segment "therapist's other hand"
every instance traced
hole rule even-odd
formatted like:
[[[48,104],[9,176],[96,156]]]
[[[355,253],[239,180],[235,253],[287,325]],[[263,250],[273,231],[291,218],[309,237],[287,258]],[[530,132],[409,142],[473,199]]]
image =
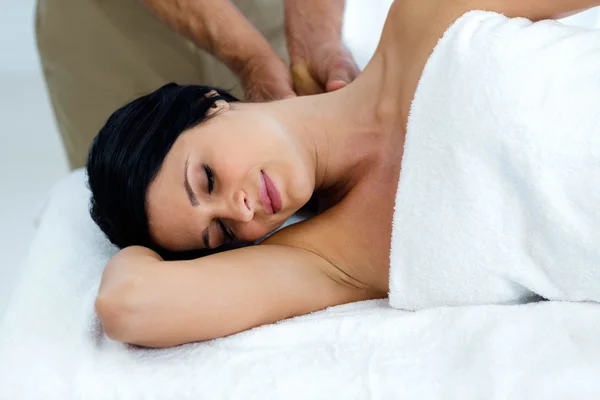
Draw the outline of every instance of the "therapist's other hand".
[[[294,97],[295,93],[292,86],[292,80],[289,67],[285,63],[274,51],[272,55],[257,54],[249,60],[239,74],[244,90],[246,100],[253,102],[260,102],[283,99],[287,98]]]
[[[286,31],[287,45],[290,56],[292,78],[295,92],[299,95],[309,95],[332,91],[342,88],[354,80],[360,72],[353,57],[342,41],[342,28],[345,0],[286,0],[285,5]]]
[[[300,45],[298,50],[290,51],[290,55],[293,60],[291,67],[293,83],[295,92],[299,95],[309,95],[332,91],[340,89],[344,87],[355,79],[359,75],[359,70],[351,54],[342,43],[317,46],[315,50],[311,51],[306,48],[304,50]]]

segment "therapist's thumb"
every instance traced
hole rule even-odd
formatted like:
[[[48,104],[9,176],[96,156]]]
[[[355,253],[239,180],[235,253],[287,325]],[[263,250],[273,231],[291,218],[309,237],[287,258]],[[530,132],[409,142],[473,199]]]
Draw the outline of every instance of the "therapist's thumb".
[[[359,70],[351,54],[346,50],[331,58],[328,63],[327,80],[326,79],[325,90],[328,92],[334,91],[342,88],[349,84],[358,76]]]

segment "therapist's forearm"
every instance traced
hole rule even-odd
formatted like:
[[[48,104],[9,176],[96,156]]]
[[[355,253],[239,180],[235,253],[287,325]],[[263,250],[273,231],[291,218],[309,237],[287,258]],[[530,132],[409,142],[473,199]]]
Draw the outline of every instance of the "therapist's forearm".
[[[322,41],[327,40],[341,40],[342,36],[342,28],[346,0],[285,0],[284,4],[286,25],[288,40],[293,39],[301,42],[306,40],[306,37],[294,37],[298,35],[306,36],[309,35],[313,36]]]
[[[242,75],[247,64],[254,58],[278,57],[261,34],[229,0],[140,0],[144,5],[160,20],[176,32],[191,40],[199,47],[213,54],[223,62],[236,74]]]

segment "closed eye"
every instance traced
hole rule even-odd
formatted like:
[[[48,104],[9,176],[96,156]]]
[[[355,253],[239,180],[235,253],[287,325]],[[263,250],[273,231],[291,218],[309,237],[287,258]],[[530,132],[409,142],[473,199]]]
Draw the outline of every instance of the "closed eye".
[[[236,238],[232,231],[219,219],[217,221],[224,235],[227,239],[227,240],[231,242],[236,240]]]
[[[214,176],[211,169],[208,165],[204,164],[203,165],[204,171],[205,171],[208,183],[208,193],[211,194],[213,190],[214,186]]]

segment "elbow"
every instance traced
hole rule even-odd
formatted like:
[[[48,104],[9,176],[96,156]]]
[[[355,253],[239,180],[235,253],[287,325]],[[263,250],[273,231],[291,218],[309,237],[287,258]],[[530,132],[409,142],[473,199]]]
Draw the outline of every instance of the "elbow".
[[[106,336],[115,341],[146,347],[158,348],[169,347],[180,344],[179,342],[174,343],[162,340],[154,336],[148,326],[147,319],[141,311],[140,300],[131,292],[122,291],[117,293],[99,293],[95,302],[95,306],[96,312]]]
[[[152,320],[152,293],[150,280],[152,269],[156,262],[162,260],[157,254],[148,249],[137,246],[132,246],[118,252],[108,263],[104,271],[99,291],[95,303],[95,309],[100,322],[107,336],[114,340],[127,343],[143,345],[144,335],[148,335],[148,326]]]
[[[136,340],[140,317],[139,283],[133,278],[129,278],[121,280],[118,285],[114,285],[108,288],[101,287],[95,302],[95,310],[102,326],[107,336],[113,340],[127,343],[136,344]]]

